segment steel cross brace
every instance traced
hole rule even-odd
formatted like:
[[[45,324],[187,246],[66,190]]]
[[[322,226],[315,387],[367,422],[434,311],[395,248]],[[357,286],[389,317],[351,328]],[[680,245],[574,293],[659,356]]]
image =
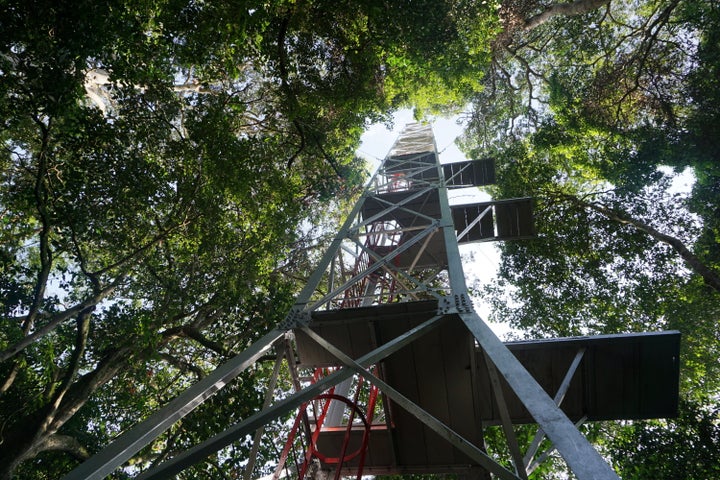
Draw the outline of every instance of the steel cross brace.
[[[388,266],[391,260],[397,256],[394,252],[383,257],[378,254],[361,243],[357,241],[357,246],[365,253],[374,259],[376,263],[382,263],[383,269],[392,276],[399,275],[419,286],[424,287],[427,291],[432,289],[421,280],[412,276],[412,272],[418,259],[422,254],[430,240],[438,232],[437,228],[430,230],[426,227],[423,231],[413,237],[402,245],[412,242],[412,246],[420,241],[424,236],[425,240],[408,271],[406,272],[400,269],[391,270]],[[366,269],[363,273],[368,272]],[[439,297],[436,293],[434,296]]]
[[[586,348],[582,347],[578,351],[572,361],[555,395],[554,400],[556,405],[560,406],[570,385],[572,379],[584,355]],[[540,461],[533,462],[533,458],[536,454],[545,435],[541,427],[539,428],[530,445],[523,459],[526,471],[530,473],[539,465]],[[546,451],[541,454],[547,457],[554,447]],[[580,425],[584,422],[581,420]]]
[[[483,219],[488,212],[492,210],[492,206],[489,206],[481,213],[471,222],[467,226],[461,233],[456,236],[458,241],[462,240],[469,231]]]
[[[364,366],[354,360],[335,347],[309,328],[303,326],[302,331],[333,355],[345,365],[379,388],[388,397],[458,449],[489,471],[504,480],[521,480],[517,476],[497,463],[483,451],[472,443],[457,433],[385,382],[366,370]]]
[[[495,395],[501,417],[503,429],[505,433],[514,463],[519,476],[526,480],[528,475],[548,457],[554,446],[544,452],[534,462],[533,460],[545,435],[542,428],[538,429],[526,452],[524,457],[522,457],[505,402],[496,368],[485,352],[484,353],[486,364]],[[571,363],[554,397],[555,405],[560,406],[563,400],[586,349],[582,347],[578,351]]]
[[[320,299],[316,301],[310,306],[309,310],[315,310],[331,300],[345,290],[366,276],[381,268],[391,260],[410,248],[415,244],[422,240],[424,236],[432,232],[437,228],[437,224],[432,224],[423,231],[384,257],[381,261],[374,264],[364,271],[354,276],[339,287],[336,287],[335,291],[329,293],[325,295]]]
[[[222,432],[138,476],[136,480],[156,480],[165,479],[203,460],[208,456],[233,442],[250,434],[258,428],[296,409],[319,394],[355,374],[351,369],[344,368],[325,377],[316,383],[282,400],[234,425]],[[357,360],[358,364],[367,367],[377,362],[410,343],[439,325],[445,317],[441,315],[437,315],[363,356]],[[63,480],[78,479],[86,477],[67,477]],[[119,466],[122,462],[115,465],[113,469]]]
[[[435,189],[434,186],[430,185],[415,192],[407,197],[396,203],[393,203],[379,197],[372,197],[379,202],[386,205],[385,208],[376,214],[353,225],[348,231],[348,235],[358,235],[361,227],[371,224],[394,210],[400,210],[423,218],[431,222],[436,219],[420,213],[415,210],[403,207],[403,206]],[[350,217],[350,219],[354,221],[356,217]]]
[[[411,266],[407,271],[389,268],[389,263],[397,254],[397,250],[385,256],[381,256],[354,237],[347,238],[354,243],[356,251],[351,251],[349,247],[343,244],[340,248],[356,259],[364,253],[376,261],[371,265],[382,264],[382,270],[398,281],[404,288],[403,292],[413,296],[413,292],[427,291],[438,299],[440,294],[435,292],[422,280],[412,275],[412,270],[433,236],[437,233],[437,229],[429,230],[427,225],[393,230],[391,232],[415,231],[419,232],[404,244],[410,243],[415,244],[424,236],[424,241]],[[348,288],[361,280],[371,273],[376,272],[368,267],[339,287],[335,287],[334,283],[335,277],[335,272],[333,268],[336,260],[332,260],[330,276],[331,281],[329,291],[323,298],[325,305],[332,301],[332,297],[336,297]],[[416,285],[418,289],[410,289],[400,276]],[[375,235],[381,232],[364,233],[359,236]],[[310,308],[317,309],[321,306],[316,303]],[[338,262],[342,265],[342,260]]]
[[[527,476],[544,461],[554,449],[554,446],[543,452],[537,459],[533,460],[545,435],[541,427],[539,428],[524,456],[522,457],[505,402],[497,370],[487,354],[483,352],[485,357],[486,365],[498,406],[504,431],[517,473],[523,480],[527,480]],[[584,346],[576,354],[558,389],[554,398],[555,404],[560,406],[569,387],[571,381],[579,365],[585,351]]]
[[[117,438],[109,445],[66,475],[62,480],[100,480],[104,478],[129,459],[136,453],[193,410],[250,366],[261,356],[270,349],[274,342],[285,334],[284,330],[275,329],[265,335],[244,351],[230,360],[190,387],[169,403],[148,418]]]

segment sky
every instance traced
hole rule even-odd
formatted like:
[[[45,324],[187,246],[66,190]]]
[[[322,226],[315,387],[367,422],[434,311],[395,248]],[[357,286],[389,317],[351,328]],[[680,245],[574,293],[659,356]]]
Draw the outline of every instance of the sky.
[[[366,158],[372,158],[379,161],[385,157],[397,137],[406,124],[415,122],[411,110],[401,110],[394,115],[394,124],[391,131],[382,123],[374,124],[367,128],[361,139],[359,154]],[[466,160],[465,156],[453,142],[463,132],[463,126],[458,123],[458,117],[451,118],[435,120],[432,124],[438,150],[441,154],[441,163]]]
[[[361,139],[361,144],[358,150],[358,154],[369,161],[375,169],[388,153],[394,142],[406,124],[415,122],[411,110],[401,110],[395,114],[392,129],[388,129],[384,124],[374,124],[367,128]],[[488,284],[495,277],[499,263],[499,253],[494,242],[479,243],[460,245],[467,285],[472,290],[477,290],[477,287]],[[462,134],[463,125],[458,122],[458,117],[438,119],[431,122],[441,163],[447,163],[468,160],[454,142]],[[459,189],[450,192],[450,203],[454,204],[486,201],[491,198],[474,186],[468,189]],[[489,307],[479,295],[473,295],[474,306],[483,319],[488,319]],[[510,329],[506,324],[487,323],[501,339]]]

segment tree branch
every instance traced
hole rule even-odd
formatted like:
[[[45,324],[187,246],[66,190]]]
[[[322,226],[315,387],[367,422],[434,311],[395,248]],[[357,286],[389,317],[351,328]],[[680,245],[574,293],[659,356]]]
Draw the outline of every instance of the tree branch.
[[[202,334],[198,328],[190,325],[182,325],[182,326],[166,329],[161,335],[168,341],[174,338],[178,338],[183,337],[192,339],[199,343],[206,348],[210,349],[223,356],[228,356],[229,354],[228,350],[222,345],[209,339]]]
[[[112,294],[124,277],[120,275],[113,283],[106,287],[95,295],[72,307],[56,314],[50,316],[49,322],[18,342],[0,353],[0,362],[7,360],[11,358],[27,347],[53,330],[60,324],[87,309],[95,306],[107,297]]]
[[[167,239],[168,235],[175,230],[184,226],[190,221],[186,219],[179,223],[167,229],[160,232],[144,245],[140,246],[131,253],[111,264],[104,267],[99,270],[91,273],[94,275],[101,275],[111,270],[127,266],[129,264],[137,263],[142,256],[151,248]]]
[[[86,448],[74,437],[60,434],[53,434],[47,436],[40,442],[36,444],[30,449],[26,450],[21,456],[12,459],[12,461],[4,465],[0,466],[0,473],[5,478],[10,478],[4,475],[4,474],[12,472],[19,464],[28,459],[33,458],[43,451],[63,451],[68,453],[80,461],[88,459],[90,455]]]
[[[96,305],[113,293],[116,288],[125,278],[125,273],[120,273],[112,283],[91,297],[69,309],[50,316],[50,321],[41,328],[28,335],[14,345],[0,352],[0,362],[6,361],[39,339],[52,331],[61,323],[78,314],[83,310]],[[137,263],[142,256],[151,248],[165,240],[172,231],[185,225],[186,221],[184,221],[158,234],[147,243],[114,263],[94,272],[86,272],[90,279],[94,278],[113,269],[122,267],[129,268],[127,264]]]
[[[53,395],[53,399],[50,403],[48,412],[40,430],[43,431],[52,423],[55,414],[71,385],[79,370],[81,360],[85,351],[90,327],[90,321],[94,307],[90,307],[78,314],[77,323],[77,330],[75,346],[72,353],[66,372],[61,382],[59,390]]]
[[[720,294],[720,275],[702,262],[699,258],[690,251],[680,239],[663,233],[648,224],[617,211],[609,208],[601,204],[584,201],[574,196],[569,195],[565,195],[566,199],[579,206],[593,210],[603,215],[613,221],[630,226],[673,248],[676,252],[685,262],[690,268],[694,272],[702,277],[706,284]]]
[[[575,16],[587,13],[596,9],[604,5],[609,4],[611,0],[577,0],[567,3],[558,3],[552,4],[540,13],[526,20],[522,30],[528,31],[540,26],[557,16]]]
[[[159,353],[160,358],[180,369],[183,372],[193,372],[197,376],[198,380],[204,378],[205,373],[202,369],[195,365],[191,363],[171,355],[167,353]]]
[[[84,460],[90,457],[90,455],[86,448],[74,437],[66,435],[56,434],[48,436],[44,443],[41,450],[55,450],[67,452],[79,460]]]
[[[28,459],[32,458],[45,449],[46,440],[55,435],[58,429],[63,425],[85,404],[92,394],[102,385],[106,383],[125,367],[128,360],[135,349],[130,345],[113,350],[102,360],[94,370],[82,376],[67,390],[51,422],[45,422],[45,418],[32,418],[29,422],[18,425],[8,432],[3,434],[3,448],[1,452],[2,458],[0,462],[0,478],[9,477],[19,464]]]
[[[49,138],[49,130],[50,126],[37,119],[35,119],[42,133],[41,146],[38,156],[38,165],[35,182],[34,192],[36,207],[41,224],[39,239],[40,270],[37,277],[33,294],[33,300],[23,324],[23,333],[27,334],[32,329],[37,314],[44,298],[45,292],[53,261],[52,253],[49,242],[49,238],[52,231],[47,204],[49,195],[47,181]]]

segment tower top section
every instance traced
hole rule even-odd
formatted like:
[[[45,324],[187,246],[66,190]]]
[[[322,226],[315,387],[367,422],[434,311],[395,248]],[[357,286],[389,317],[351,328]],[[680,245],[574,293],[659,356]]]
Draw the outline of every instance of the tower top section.
[[[390,151],[388,157],[395,157],[421,153],[430,152],[435,153],[436,151],[434,138],[431,126],[427,124],[413,123],[406,126],[400,134]]]

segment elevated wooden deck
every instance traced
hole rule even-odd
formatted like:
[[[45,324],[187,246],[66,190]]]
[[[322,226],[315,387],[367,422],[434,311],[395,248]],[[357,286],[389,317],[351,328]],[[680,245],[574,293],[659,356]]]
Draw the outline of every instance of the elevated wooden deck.
[[[677,415],[680,336],[678,332],[658,332],[513,342],[506,345],[551,397],[555,395],[576,355],[582,350],[583,354],[561,406],[570,419],[602,420],[671,417]],[[422,408],[477,445],[482,445],[482,426],[500,423],[500,418],[482,352],[477,349],[470,333],[457,315],[447,315],[440,326],[425,336],[386,358],[380,365],[382,378]],[[415,417],[386,398],[390,424],[372,430],[366,473],[462,473],[474,476],[481,475],[469,459],[418,421]],[[353,358],[357,358],[437,314],[437,302],[423,301],[314,313],[311,328]],[[338,361],[301,332],[295,332],[300,362],[309,366],[339,365]],[[513,423],[533,423],[533,419],[503,380],[504,397]],[[340,432],[322,432],[318,447],[331,450]]]

